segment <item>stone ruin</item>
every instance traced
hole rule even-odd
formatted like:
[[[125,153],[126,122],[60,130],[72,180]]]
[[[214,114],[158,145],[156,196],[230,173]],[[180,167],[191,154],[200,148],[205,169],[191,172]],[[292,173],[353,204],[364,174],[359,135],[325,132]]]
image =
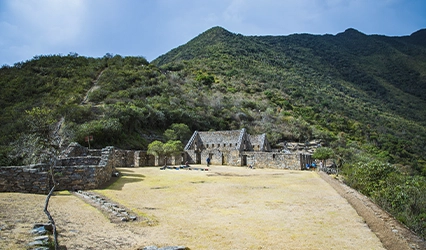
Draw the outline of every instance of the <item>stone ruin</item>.
[[[85,200],[85,201],[97,208],[108,214],[112,222],[119,221],[124,222],[133,221],[137,220],[137,216],[122,206],[116,203],[111,202],[97,194],[91,192],[79,190],[75,193]]]
[[[306,163],[311,164],[313,160],[311,156],[315,149],[321,143],[316,141],[304,143],[283,143],[280,149],[272,149],[267,139],[265,134],[259,135],[250,135],[244,128],[240,130],[222,131],[195,131],[185,147],[186,159],[191,164],[205,164],[208,157],[212,165],[218,165],[245,166],[260,168],[273,168],[297,170],[304,170]]]
[[[170,164],[182,164],[183,160],[183,155],[180,157],[170,157],[167,163],[161,158],[148,155],[146,151],[134,150],[123,150],[112,147],[108,147],[101,149],[89,149],[76,143],[72,143],[61,153],[56,162],[56,167],[54,168],[55,180],[59,184],[56,188],[57,191],[66,190],[74,191],[95,189],[99,188],[110,180],[112,176],[117,176],[116,168],[121,167],[132,167],[155,166]],[[47,194],[53,185],[49,172],[51,167],[47,164],[42,163],[26,166],[0,166],[0,192],[16,192],[42,194]]]
[[[88,151],[84,152],[84,148],[73,143],[57,161],[53,171],[55,174],[55,181],[60,184],[56,188],[57,191],[66,190],[82,190],[98,188],[110,180],[115,170],[111,160],[114,151],[114,147],[107,147],[101,150],[95,151]],[[27,166],[4,166],[0,167],[0,192],[16,192],[42,194],[47,194],[53,185],[50,175],[50,165],[41,163]],[[78,150],[83,152],[78,152],[84,156],[75,156]]]
[[[244,129],[240,131],[232,131],[235,135],[229,136],[227,143],[222,142],[227,138],[222,133],[218,137],[218,132],[208,133],[195,132],[202,136],[196,141],[192,138],[182,154],[176,157],[168,157],[166,163],[164,158],[148,155],[146,151],[134,150],[124,150],[111,147],[100,149],[89,149],[76,143],[71,143],[58,158],[54,170],[56,182],[60,184],[55,190],[68,190],[72,191],[96,189],[101,187],[110,180],[112,176],[118,176],[115,168],[122,167],[162,166],[173,165],[181,165],[185,162],[203,164],[202,159],[209,157],[212,164],[217,165],[250,166],[258,168],[276,168],[298,170],[304,169],[305,164],[312,162],[311,155],[313,150],[321,143],[317,142],[305,143],[286,143],[282,149],[271,149],[264,136],[257,137],[248,135]],[[47,194],[53,185],[49,174],[50,166],[42,163],[28,166],[0,166],[0,192],[19,192],[26,193]]]

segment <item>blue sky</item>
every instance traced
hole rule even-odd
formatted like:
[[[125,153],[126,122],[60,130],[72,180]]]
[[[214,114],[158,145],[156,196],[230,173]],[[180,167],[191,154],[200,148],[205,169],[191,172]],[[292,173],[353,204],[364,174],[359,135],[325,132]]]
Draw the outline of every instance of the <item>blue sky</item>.
[[[211,27],[220,26],[232,32],[247,35],[287,35],[297,33],[326,34],[337,34],[348,28],[354,28],[366,34],[378,34],[392,36],[404,36],[426,27],[426,0],[421,0],[0,0],[0,66],[5,64],[12,65],[17,62],[29,60],[38,55],[59,54],[66,55],[71,52],[90,57],[101,57],[108,53],[126,56],[142,56],[150,61],[178,46],[184,44]]]

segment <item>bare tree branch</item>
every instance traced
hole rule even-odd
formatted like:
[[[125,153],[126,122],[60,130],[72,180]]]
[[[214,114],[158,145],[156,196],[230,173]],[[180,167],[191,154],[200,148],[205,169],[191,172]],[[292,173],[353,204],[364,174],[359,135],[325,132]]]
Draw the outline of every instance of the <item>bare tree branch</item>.
[[[55,190],[57,184],[56,184],[54,176],[54,169],[56,166],[56,157],[54,157],[53,162],[53,164],[50,164],[50,169],[49,173],[50,173],[53,184],[53,185],[50,191],[47,196],[45,201],[44,212],[47,216],[52,226],[53,230],[53,234],[54,240],[55,250],[57,250],[59,245],[58,242],[58,236],[55,222],[53,218],[48,210],[48,207],[50,198]]]

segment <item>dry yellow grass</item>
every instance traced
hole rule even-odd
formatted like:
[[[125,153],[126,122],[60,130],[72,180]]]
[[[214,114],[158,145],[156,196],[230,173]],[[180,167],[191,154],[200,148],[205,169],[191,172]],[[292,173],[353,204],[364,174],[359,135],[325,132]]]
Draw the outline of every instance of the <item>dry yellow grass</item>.
[[[155,217],[158,221],[158,226],[148,229],[145,244],[164,245],[184,245],[194,249],[382,249],[382,245],[351,206],[314,172],[263,170],[216,166],[211,168],[211,172],[172,170],[159,171],[158,168],[126,169],[122,181],[128,178],[128,182],[124,186],[118,182],[100,193],[120,202],[124,205]]]
[[[110,223],[105,216],[73,195],[61,195],[52,197],[51,207],[60,231],[60,243],[71,249],[136,249],[143,246],[152,245],[162,246],[171,245],[183,245],[193,249],[384,249],[380,241],[351,206],[329,185],[314,172],[250,169],[233,167],[213,166],[210,171],[167,170],[161,171],[157,168],[132,168],[120,169],[124,175],[109,187],[97,192],[125,206],[140,215],[145,215],[157,223],[153,226],[147,226],[142,223]],[[34,195],[0,193],[2,209],[4,198],[8,197],[16,202],[15,207],[22,207],[21,200]],[[12,216],[21,216],[23,211],[18,215],[9,210],[7,214],[1,209],[0,219]],[[2,236],[0,248],[9,246],[6,240]],[[42,212],[37,217],[44,218]],[[37,198],[39,203],[45,201]]]

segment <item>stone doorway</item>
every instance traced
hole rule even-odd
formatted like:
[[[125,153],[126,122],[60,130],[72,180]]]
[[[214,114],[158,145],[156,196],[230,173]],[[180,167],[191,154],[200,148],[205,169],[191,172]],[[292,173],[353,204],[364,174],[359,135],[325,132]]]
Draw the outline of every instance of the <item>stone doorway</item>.
[[[247,166],[247,155],[243,155],[241,161],[241,166]]]
[[[199,152],[197,153],[196,154],[195,164],[201,164],[201,153]]]

